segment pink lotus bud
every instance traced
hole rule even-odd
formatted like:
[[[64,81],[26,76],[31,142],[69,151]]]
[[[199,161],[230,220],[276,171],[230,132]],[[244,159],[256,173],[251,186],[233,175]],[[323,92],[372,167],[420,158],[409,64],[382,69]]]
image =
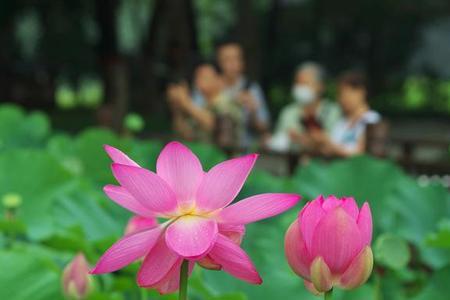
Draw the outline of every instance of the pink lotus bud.
[[[132,217],[129,220],[125,229],[125,235],[128,235],[133,234],[139,232],[143,230],[151,229],[157,227],[158,225],[157,219],[153,217],[144,217],[136,215]]]
[[[63,272],[62,280],[63,290],[64,295],[69,299],[86,299],[93,287],[92,277],[89,274],[89,266],[84,255],[80,253],[75,256],[75,257],[65,268]]]
[[[373,267],[373,257],[370,245],[372,237],[372,220],[370,208],[367,202],[359,210],[354,198],[346,198],[338,199],[332,195],[325,199],[320,196],[316,199],[306,204],[299,216],[290,226],[285,237],[285,253],[289,264],[295,273],[304,278],[307,289],[316,294],[328,291],[336,286],[346,289],[353,289],[365,283],[370,275]]]

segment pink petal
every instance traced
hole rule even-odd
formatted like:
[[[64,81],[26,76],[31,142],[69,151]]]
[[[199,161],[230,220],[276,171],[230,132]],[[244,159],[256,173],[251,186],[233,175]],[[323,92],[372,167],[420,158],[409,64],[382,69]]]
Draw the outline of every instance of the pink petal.
[[[245,224],[253,222],[279,214],[293,207],[300,200],[300,196],[293,194],[261,194],[255,196],[249,197],[223,209],[219,214],[220,222],[230,224]]]
[[[331,210],[341,205],[341,200],[340,200],[333,195],[329,195],[322,203],[322,207],[326,212]]]
[[[333,210],[329,211],[316,226],[313,236],[312,247],[310,253],[313,257],[322,256],[333,274],[341,274],[348,266],[352,260],[360,251],[362,247],[362,241],[360,232],[355,221],[347,214],[343,208],[338,207]]]
[[[290,226],[287,231],[285,238],[285,253],[288,263],[294,272],[305,279],[310,280],[310,264],[312,260],[309,254],[302,236],[298,220],[296,219]]]
[[[307,249],[312,249],[312,239],[314,231],[321,218],[325,215],[325,211],[322,208],[322,203],[324,197],[320,196],[306,205],[305,206],[300,213],[299,221],[300,223],[300,229],[306,245]]]
[[[125,154],[121,151],[113,147],[108,145],[104,145],[104,148],[107,153],[112,160],[116,163],[126,165],[138,167],[140,166]]]
[[[341,276],[339,284],[342,288],[347,289],[353,289],[358,287],[365,283],[369,277],[372,271],[373,265],[373,255],[370,247],[366,246],[354,259],[349,266],[345,272]]]
[[[180,204],[190,205],[194,200],[197,189],[200,184],[204,174],[200,161],[187,147],[177,142],[171,142],[163,149],[158,158],[156,167],[158,176],[165,180],[175,193]]]
[[[369,245],[371,244],[372,236],[372,217],[370,207],[369,205],[366,201],[361,208],[358,218],[357,224],[360,230],[362,239],[363,245]]]
[[[158,225],[157,219],[153,217],[148,218],[148,217],[137,216],[133,216],[129,220],[125,229],[125,235],[133,234],[141,231],[151,229],[157,227]]]
[[[238,246],[232,241],[224,236],[219,234],[215,244],[211,251],[210,250],[209,256],[217,263],[221,265],[224,271],[240,279],[253,284],[261,284],[262,280],[257,272],[255,267],[246,253]]]
[[[113,201],[119,205],[138,215],[149,217],[154,215],[148,208],[144,206],[138,201],[124,188],[120,186],[110,185],[106,185],[103,190],[108,197]]]
[[[201,259],[196,261],[198,265],[199,265],[203,268],[210,270],[221,270],[222,268],[222,266],[221,265],[216,263],[209,255],[207,255]]]
[[[179,256],[167,247],[164,237],[163,239],[162,237],[146,256],[142,265],[137,275],[137,282],[140,287],[150,287],[156,284],[165,278],[175,265],[180,263],[181,260]]]
[[[218,226],[219,233],[220,233],[228,238],[234,242],[235,244],[240,245],[245,234],[246,229],[244,225],[239,225],[223,224],[219,223]]]
[[[218,227],[215,220],[192,215],[188,215],[179,218],[167,228],[165,236],[167,245],[176,253],[181,256],[187,258],[195,258],[203,255],[210,250],[217,237],[218,231]]]
[[[143,205],[153,212],[162,213],[172,213],[177,207],[177,203],[175,194],[163,179],[162,179],[154,173],[145,169],[136,167],[123,165],[114,163],[112,166],[113,174],[119,182],[131,195]]]
[[[359,219],[358,218],[359,211],[358,206],[356,202],[353,197],[343,197],[342,200],[341,207],[355,220]]]
[[[183,260],[182,258],[178,258],[176,262],[172,267],[168,273],[157,283],[151,286],[147,286],[147,288],[152,288],[156,289],[162,294],[164,294],[174,292],[179,288],[180,267],[181,267]]]
[[[197,206],[204,211],[209,211],[225,207],[226,206],[233,201],[241,189],[255,162],[257,158],[257,154],[251,154],[245,156],[225,161],[213,167],[204,177],[197,191]]]
[[[218,223],[219,232],[221,233],[226,232],[236,232],[242,234],[246,233],[245,232],[245,226],[243,225],[238,225],[222,223]]]
[[[99,274],[113,272],[124,267],[147,254],[156,243],[162,232],[162,227],[158,227],[153,229],[126,236],[111,246],[103,255],[99,260],[94,268],[90,273],[93,274]]]
[[[179,289],[179,285],[180,269],[183,261],[184,260],[180,258],[174,265],[172,268],[163,279],[151,287],[157,289],[160,294],[167,294],[172,293]],[[195,265],[195,262],[191,261],[189,263],[189,271],[188,276],[189,274],[189,277],[192,272]]]

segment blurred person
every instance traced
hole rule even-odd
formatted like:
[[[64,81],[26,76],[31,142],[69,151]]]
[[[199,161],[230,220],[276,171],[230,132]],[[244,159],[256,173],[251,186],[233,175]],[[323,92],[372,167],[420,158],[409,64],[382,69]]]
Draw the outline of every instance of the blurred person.
[[[312,137],[313,132],[322,131],[329,134],[340,119],[341,113],[340,109],[338,105],[322,97],[325,89],[324,82],[325,73],[322,67],[318,64],[314,62],[305,62],[298,66],[295,72],[292,89],[292,97],[294,101],[283,109],[280,115],[274,134],[268,143],[268,147],[273,150],[280,151],[286,151],[293,148],[309,149],[313,150],[316,146],[315,142]]]
[[[245,75],[245,62],[243,50],[240,44],[234,41],[225,41],[218,44],[216,48],[216,59],[222,75],[224,86],[224,91],[229,101],[232,101],[239,105],[242,112],[242,122],[240,122],[240,139],[238,143],[240,147],[248,147],[258,138],[262,138],[268,133],[269,125],[269,113],[267,109],[264,93],[257,82],[248,79]],[[195,98],[197,104],[202,105],[204,101],[203,97],[200,92]]]
[[[333,129],[330,136],[321,132],[317,132],[313,135],[313,139],[320,144],[320,151],[326,155],[346,157],[366,152],[366,130],[368,125],[379,123],[381,119],[380,114],[370,109],[367,99],[367,87],[365,75],[357,71],[347,71],[338,77],[338,100],[344,114],[344,116]]]
[[[227,140],[235,140],[237,133],[233,130],[236,124],[240,122],[241,114],[237,106],[232,104],[224,90],[224,84],[217,68],[211,63],[201,63],[195,68],[193,82],[194,89],[193,96],[190,95],[188,86],[185,81],[177,84],[168,85],[167,96],[173,115],[173,125],[174,129],[181,138],[188,140],[194,140],[208,142],[216,141],[224,134],[217,134],[218,121],[224,118],[231,119],[233,125],[226,129],[233,132],[226,132],[231,137]],[[204,102],[202,105],[198,105],[192,98],[197,94],[201,95]]]

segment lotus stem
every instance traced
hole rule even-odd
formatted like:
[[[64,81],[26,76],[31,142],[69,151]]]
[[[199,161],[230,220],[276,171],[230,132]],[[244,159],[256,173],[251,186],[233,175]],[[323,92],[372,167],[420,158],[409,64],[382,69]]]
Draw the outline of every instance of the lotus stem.
[[[188,270],[189,262],[188,260],[184,260],[181,266],[180,273],[180,279],[179,296],[179,300],[187,300],[188,277]]]
[[[333,289],[328,290],[330,291],[325,292],[324,296],[324,300],[332,300],[333,298]]]

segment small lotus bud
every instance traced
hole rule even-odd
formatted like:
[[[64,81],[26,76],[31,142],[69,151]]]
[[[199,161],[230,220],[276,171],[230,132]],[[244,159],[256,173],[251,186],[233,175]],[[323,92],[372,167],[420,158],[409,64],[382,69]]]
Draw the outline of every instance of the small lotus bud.
[[[5,208],[10,209],[15,209],[19,207],[22,203],[22,198],[19,194],[11,193],[7,193],[9,194],[5,194],[2,198],[2,203]]]
[[[63,292],[67,299],[75,299],[77,300],[86,299],[88,295],[89,295],[93,288],[93,283],[92,278],[89,273],[89,266],[84,255],[80,253],[75,256],[75,257],[64,269],[62,278]]]

